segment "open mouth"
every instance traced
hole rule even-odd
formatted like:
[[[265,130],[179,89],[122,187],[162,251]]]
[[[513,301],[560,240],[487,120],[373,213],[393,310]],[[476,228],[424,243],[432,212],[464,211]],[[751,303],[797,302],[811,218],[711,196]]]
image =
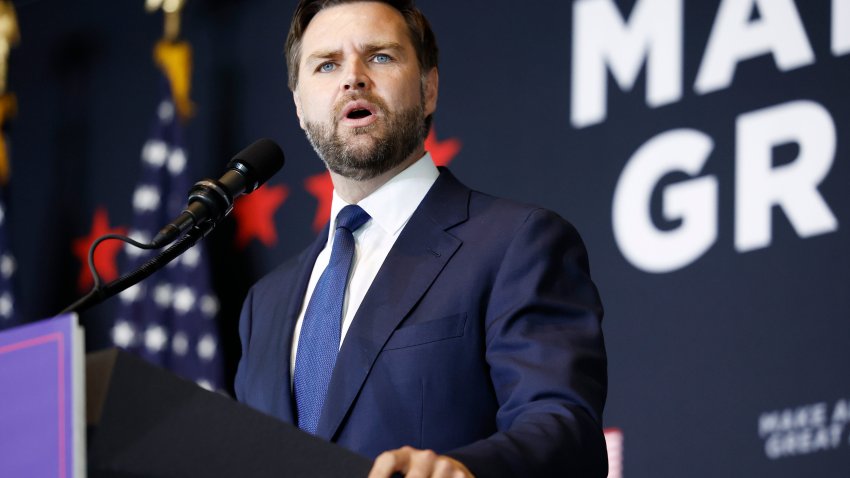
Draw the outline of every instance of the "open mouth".
[[[354,109],[346,115],[347,118],[352,119],[361,119],[372,115],[371,111],[364,109]]]
[[[341,118],[346,121],[349,125],[365,126],[372,123],[377,117],[377,111],[375,106],[364,100],[350,101],[341,112]]]

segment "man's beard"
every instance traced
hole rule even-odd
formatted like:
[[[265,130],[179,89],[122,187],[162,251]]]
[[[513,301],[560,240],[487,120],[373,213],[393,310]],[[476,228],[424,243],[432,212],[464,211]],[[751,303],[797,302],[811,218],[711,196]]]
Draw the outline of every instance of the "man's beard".
[[[373,137],[374,141],[367,145],[355,145],[346,143],[346,138],[341,137],[338,130],[338,120],[335,119],[331,125],[306,121],[306,131],[308,139],[329,170],[344,177],[360,181],[374,178],[394,168],[402,163],[423,143],[427,133],[424,117],[424,105],[420,104],[416,106],[396,112],[390,112],[383,101],[370,95],[354,97],[353,99],[365,99],[374,105],[385,115],[368,126],[350,129],[351,139],[361,135],[370,135],[379,127],[382,120],[386,122],[384,126],[385,134],[381,137]],[[337,113],[345,103],[353,98],[346,98],[334,112]],[[333,116],[338,119],[338,113]]]

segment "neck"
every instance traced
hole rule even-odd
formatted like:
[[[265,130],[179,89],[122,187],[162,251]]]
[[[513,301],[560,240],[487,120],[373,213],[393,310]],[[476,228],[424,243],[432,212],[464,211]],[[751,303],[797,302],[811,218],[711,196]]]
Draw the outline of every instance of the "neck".
[[[395,176],[406,169],[420,159],[425,153],[424,145],[422,145],[409,156],[401,163],[395,167],[373,178],[365,180],[356,180],[339,175],[331,171],[330,174],[336,193],[349,204],[356,204],[374,192]]]

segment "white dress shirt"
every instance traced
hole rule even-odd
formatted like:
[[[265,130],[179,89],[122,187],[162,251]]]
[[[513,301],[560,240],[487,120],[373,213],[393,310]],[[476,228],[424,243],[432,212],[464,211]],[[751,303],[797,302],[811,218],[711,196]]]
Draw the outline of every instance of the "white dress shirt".
[[[390,250],[406,224],[440,174],[427,152],[421,159],[395,176],[357,204],[370,215],[371,219],[354,232],[355,253],[348,279],[343,306],[340,347],[358,309]],[[294,333],[291,351],[290,371],[293,378],[300,333],[306,309],[321,274],[328,265],[332,249],[335,227],[330,227],[326,245],[316,259]],[[331,214],[334,223],[340,210],[348,204],[333,191]]]

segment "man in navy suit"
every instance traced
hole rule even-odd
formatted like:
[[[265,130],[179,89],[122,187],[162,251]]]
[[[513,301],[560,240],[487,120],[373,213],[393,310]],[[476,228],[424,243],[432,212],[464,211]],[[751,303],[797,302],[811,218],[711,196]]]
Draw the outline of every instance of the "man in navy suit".
[[[330,227],[308,249],[258,282],[246,297],[239,326],[243,349],[235,384],[238,400],[376,460],[370,476],[379,477],[398,472],[411,476],[606,476],[607,460],[601,425],[607,382],[600,299],[590,278],[586,250],[575,228],[552,212],[503,200],[467,189],[448,170],[436,168],[423,146],[438,97],[437,47],[428,22],[410,1],[302,0],[297,8],[286,44],[290,83],[301,126],[329,170],[335,187]]]

